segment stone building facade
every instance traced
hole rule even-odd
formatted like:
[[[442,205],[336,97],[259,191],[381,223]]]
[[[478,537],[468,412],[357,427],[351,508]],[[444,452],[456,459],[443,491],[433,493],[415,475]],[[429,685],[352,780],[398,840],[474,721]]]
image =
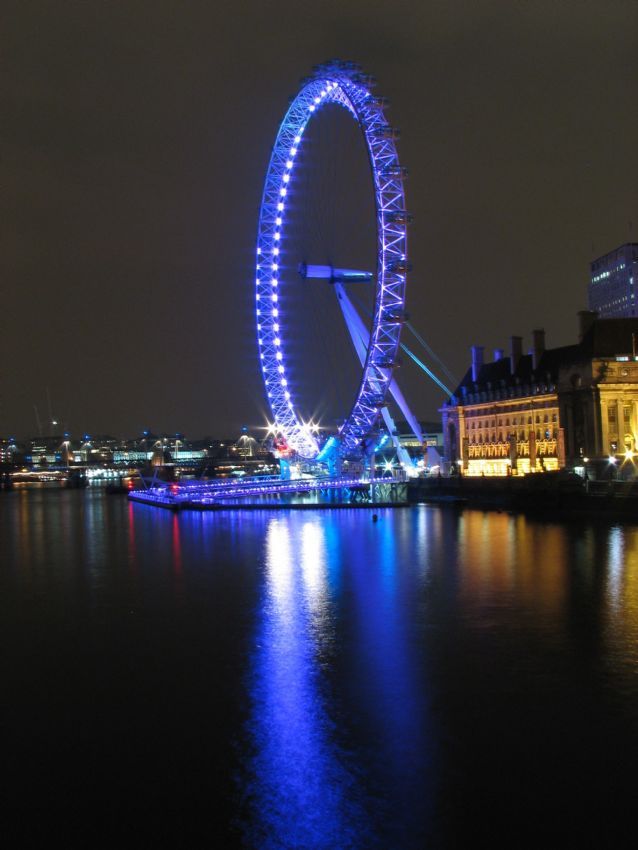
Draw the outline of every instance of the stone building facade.
[[[482,346],[472,347],[472,364],[454,394],[442,408],[445,455],[454,469],[466,475],[505,475],[549,471],[567,468],[587,468],[592,475],[601,474],[610,463],[631,477],[637,450],[638,420],[638,319],[598,319],[594,313],[582,312],[580,341],[574,345],[546,350],[543,330],[533,331],[533,344],[528,354],[522,354],[522,337],[511,336],[509,356],[497,348],[491,362],[484,362]]]

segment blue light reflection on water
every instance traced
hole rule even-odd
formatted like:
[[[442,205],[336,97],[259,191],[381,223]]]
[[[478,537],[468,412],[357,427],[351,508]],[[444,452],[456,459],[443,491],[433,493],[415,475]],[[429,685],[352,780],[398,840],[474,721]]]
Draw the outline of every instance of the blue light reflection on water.
[[[411,846],[428,827],[433,775],[433,740],[427,682],[427,656],[415,613],[423,601],[422,592],[428,577],[428,565],[423,552],[413,548],[414,537],[404,533],[412,517],[404,512],[387,512],[378,524],[360,524],[360,535],[344,536],[340,557],[346,566],[352,603],[348,613],[350,635],[345,644],[348,648],[348,674],[341,677],[348,685],[350,724],[349,735],[358,742],[359,751],[365,753],[370,820],[374,822],[375,834],[385,846],[404,846],[410,835]]]
[[[356,784],[345,754],[336,744],[334,722],[327,709],[320,667],[322,642],[329,643],[331,626],[326,571],[324,528],[315,518],[298,524],[274,518],[267,527],[265,588],[250,675],[251,716],[249,734],[254,749],[244,790],[250,801],[249,839],[252,847],[353,847],[365,826],[364,813],[356,797]]]
[[[267,530],[264,584],[249,679],[250,706],[249,737],[252,749],[240,781],[248,800],[246,838],[253,847],[358,847],[385,846],[408,834],[413,842],[427,824],[429,773],[432,768],[426,702],[418,682],[421,659],[404,610],[413,588],[414,564],[401,559],[392,519],[377,526],[357,524],[359,535],[339,535],[335,517],[309,515],[272,518]]]

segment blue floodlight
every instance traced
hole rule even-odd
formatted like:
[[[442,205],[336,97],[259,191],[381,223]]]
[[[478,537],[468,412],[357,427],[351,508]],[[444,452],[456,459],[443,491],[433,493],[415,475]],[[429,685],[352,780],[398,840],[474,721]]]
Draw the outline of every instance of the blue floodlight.
[[[388,442],[390,438],[388,434],[384,433],[374,449],[374,453],[379,452]]]

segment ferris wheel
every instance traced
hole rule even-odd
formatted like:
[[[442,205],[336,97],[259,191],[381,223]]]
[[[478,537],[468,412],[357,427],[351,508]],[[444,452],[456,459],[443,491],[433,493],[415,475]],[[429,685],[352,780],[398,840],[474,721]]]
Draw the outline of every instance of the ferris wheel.
[[[359,457],[384,408],[389,389],[397,399],[398,389],[393,379],[404,318],[406,275],[410,269],[407,257],[407,227],[410,217],[406,211],[403,182],[405,171],[400,165],[396,148],[397,130],[387,122],[384,111],[388,101],[373,94],[374,80],[353,63],[334,60],[316,67],[302,83],[279,127],[266,176],[258,224],[256,271],[256,318],[260,365],[276,432],[285,445],[306,459],[320,458],[321,448],[309,423],[305,423],[297,410],[289,360],[290,342],[285,333],[292,326],[287,321],[281,283],[283,266],[298,260],[287,256],[286,236],[295,212],[289,201],[296,174],[296,165],[308,124],[327,103],[346,108],[362,132],[369,160],[374,194],[376,222],[376,274],[304,263],[298,268],[303,278],[326,278],[333,284],[362,366],[361,376],[354,402],[333,440],[338,456],[345,458]],[[364,325],[348,297],[343,284],[356,279],[374,280],[375,293],[370,329]]]

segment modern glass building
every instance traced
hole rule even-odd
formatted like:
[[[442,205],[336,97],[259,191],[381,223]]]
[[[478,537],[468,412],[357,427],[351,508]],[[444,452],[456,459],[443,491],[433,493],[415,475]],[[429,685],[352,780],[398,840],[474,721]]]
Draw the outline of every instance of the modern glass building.
[[[638,316],[638,305],[636,301],[635,288],[638,283],[638,243],[627,243],[593,261],[591,267],[589,290],[589,309],[598,313],[599,318],[629,318]]]

